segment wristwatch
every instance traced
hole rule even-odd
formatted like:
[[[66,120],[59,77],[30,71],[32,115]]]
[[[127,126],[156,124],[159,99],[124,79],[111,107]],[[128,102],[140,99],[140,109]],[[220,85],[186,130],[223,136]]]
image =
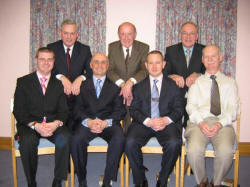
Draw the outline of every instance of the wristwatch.
[[[35,126],[37,122],[32,122],[27,125],[32,129],[35,130]]]

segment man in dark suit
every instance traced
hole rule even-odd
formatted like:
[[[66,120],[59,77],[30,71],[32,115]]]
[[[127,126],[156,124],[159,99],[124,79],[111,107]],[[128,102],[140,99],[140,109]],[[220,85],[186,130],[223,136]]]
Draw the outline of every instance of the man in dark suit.
[[[77,96],[77,100],[74,112],[74,118],[79,122],[72,137],[71,150],[72,155],[79,183],[79,187],[86,187],[87,185],[86,175],[87,153],[87,148],[90,141],[96,137],[100,137],[107,141],[109,145],[108,148],[105,173],[104,174],[103,187],[107,187],[111,186],[110,181],[116,181],[119,162],[124,149],[125,139],[120,124],[120,120],[122,120],[126,114],[126,110],[122,100],[122,96],[119,95],[121,89],[106,77],[106,73],[109,65],[107,57],[102,53],[96,53],[92,59],[90,65],[93,71],[93,77],[86,79],[81,86],[80,95]]]
[[[61,40],[55,42],[50,44],[48,44],[48,48],[53,50],[55,54],[55,63],[54,67],[52,71],[53,76],[55,76],[62,82],[64,89],[65,94],[68,96],[67,99],[68,106],[70,111],[68,120],[67,125],[70,129],[73,129],[72,113],[75,102],[75,96],[80,93],[80,87],[83,81],[88,77],[92,75],[92,72],[89,65],[92,56],[91,54],[90,47],[81,43],[76,41],[79,35],[77,31],[77,26],[74,20],[67,19],[62,22],[61,27],[60,34]]]
[[[132,100],[132,89],[133,85],[134,85],[142,80],[146,77],[146,71],[144,63],[145,63],[147,54],[149,50],[149,46],[146,44],[135,40],[136,36],[136,29],[133,24],[128,22],[124,22],[119,26],[118,31],[118,35],[120,40],[109,44],[108,55],[110,65],[107,76],[115,83],[121,88],[121,94],[124,100],[124,104],[130,105]],[[127,128],[130,122],[130,118],[128,114],[125,122],[125,133],[127,130]]]
[[[202,62],[202,50],[205,46],[195,42],[198,40],[198,27],[195,23],[191,22],[187,22],[182,25],[181,30],[181,43],[176,44],[166,48],[165,58],[164,59],[166,62],[166,66],[163,71],[165,75],[169,76],[170,78],[174,80],[179,87],[184,89],[186,93],[189,88],[199,76],[205,72],[205,68]],[[185,113],[184,126],[186,126],[186,122],[188,118],[186,111]]]
[[[41,137],[46,138],[55,144],[55,163],[54,178],[52,187],[61,187],[61,181],[67,179],[68,164],[70,147],[69,147],[71,135],[67,128],[64,124],[67,118],[68,111],[65,94],[64,95],[62,84],[53,76],[50,75],[54,64],[54,54],[52,50],[47,48],[39,48],[36,55],[37,71],[17,79],[17,84],[14,99],[14,112],[17,122],[17,135],[19,138],[19,147],[24,170],[29,187],[36,187],[36,182],[35,180],[37,168],[37,148]]]
[[[127,140],[126,141],[125,152],[129,160],[132,170],[135,187],[147,187],[148,185],[143,165],[143,156],[140,148],[147,143],[151,137],[156,137],[160,144],[163,148],[163,152],[160,175],[156,187],[167,187],[167,179],[172,171],[178,157],[180,150],[182,139],[181,135],[182,129],[181,119],[184,111],[183,99],[181,89],[176,86],[175,82],[166,76],[163,75],[162,71],[165,65],[161,52],[157,51],[151,51],[148,55],[145,65],[149,73],[149,76],[139,83],[134,86],[133,91],[133,100],[130,109],[130,114],[133,119],[133,121],[128,130]]]

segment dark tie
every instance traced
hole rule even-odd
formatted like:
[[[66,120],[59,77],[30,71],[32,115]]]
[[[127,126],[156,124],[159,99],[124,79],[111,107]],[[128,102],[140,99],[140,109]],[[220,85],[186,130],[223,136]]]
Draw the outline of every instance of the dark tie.
[[[189,65],[190,57],[191,53],[190,49],[187,49],[186,52],[186,58],[187,68]]]
[[[70,51],[70,48],[67,48],[66,58],[67,62],[68,72],[68,79],[70,76],[70,65],[71,63],[69,51]]]
[[[127,52],[125,60],[126,70],[128,70],[129,56],[129,48],[127,48],[126,51]]]
[[[216,77],[215,75],[211,75],[210,77],[212,80],[211,95],[211,101],[210,112],[216,116],[220,115],[221,113],[220,98],[219,89],[216,79],[215,81]]]
[[[152,89],[151,98],[151,118],[156,118],[160,117],[159,106],[159,93],[156,83],[159,81],[155,79],[154,82]]]

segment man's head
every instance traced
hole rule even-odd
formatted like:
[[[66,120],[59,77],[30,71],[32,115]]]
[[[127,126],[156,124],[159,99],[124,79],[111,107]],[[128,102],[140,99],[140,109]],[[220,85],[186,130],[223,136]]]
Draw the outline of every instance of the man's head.
[[[202,51],[202,61],[206,69],[206,73],[207,72],[212,75],[217,73],[220,69],[220,63],[222,62],[223,58],[220,51],[219,47],[216,45],[207,45]]]
[[[152,50],[154,51],[149,52],[147,56],[147,61],[145,63],[146,68],[151,76],[156,77],[157,77],[162,74],[162,71],[166,64],[167,63],[163,60],[163,56],[161,52],[157,50]]]
[[[37,66],[37,70],[40,74],[45,76],[50,74],[53,68],[54,64],[54,59],[55,61],[54,54],[53,50],[50,49],[46,47],[42,47],[37,50],[35,58]]]
[[[121,43],[124,47],[129,48],[133,43],[136,37],[136,29],[134,25],[132,23],[128,22],[125,22],[121,24],[118,29],[118,35]]]
[[[79,35],[77,31],[77,27],[76,22],[70,19],[67,19],[63,21],[61,25],[61,28],[59,33],[62,40],[65,46],[70,47],[76,42],[77,38]]]
[[[90,64],[91,70],[92,68],[93,73],[97,78],[101,78],[101,77],[105,76],[109,66],[108,57],[103,53],[96,53],[92,58]]]
[[[184,23],[181,27],[181,40],[184,47],[188,48],[188,49],[192,47],[198,39],[198,27],[195,23],[191,22],[188,22]]]

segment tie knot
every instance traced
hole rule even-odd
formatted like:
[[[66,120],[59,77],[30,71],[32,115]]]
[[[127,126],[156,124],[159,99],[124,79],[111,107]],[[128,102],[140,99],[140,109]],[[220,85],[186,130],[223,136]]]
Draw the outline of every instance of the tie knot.
[[[70,49],[71,48],[67,48],[67,53],[69,53]]]
[[[127,47],[126,52],[129,53],[129,48],[128,49]]]
[[[47,80],[48,79],[44,76],[40,78],[40,81],[43,83],[45,83]]]
[[[101,79],[97,79],[97,84],[99,84],[103,81]]]
[[[216,77],[215,75],[211,75],[210,77],[213,81],[214,79],[215,81]]]
[[[191,50],[189,49],[187,49],[186,52],[187,55],[190,55]]]
[[[156,79],[153,80],[154,84],[157,84],[158,80]]]

